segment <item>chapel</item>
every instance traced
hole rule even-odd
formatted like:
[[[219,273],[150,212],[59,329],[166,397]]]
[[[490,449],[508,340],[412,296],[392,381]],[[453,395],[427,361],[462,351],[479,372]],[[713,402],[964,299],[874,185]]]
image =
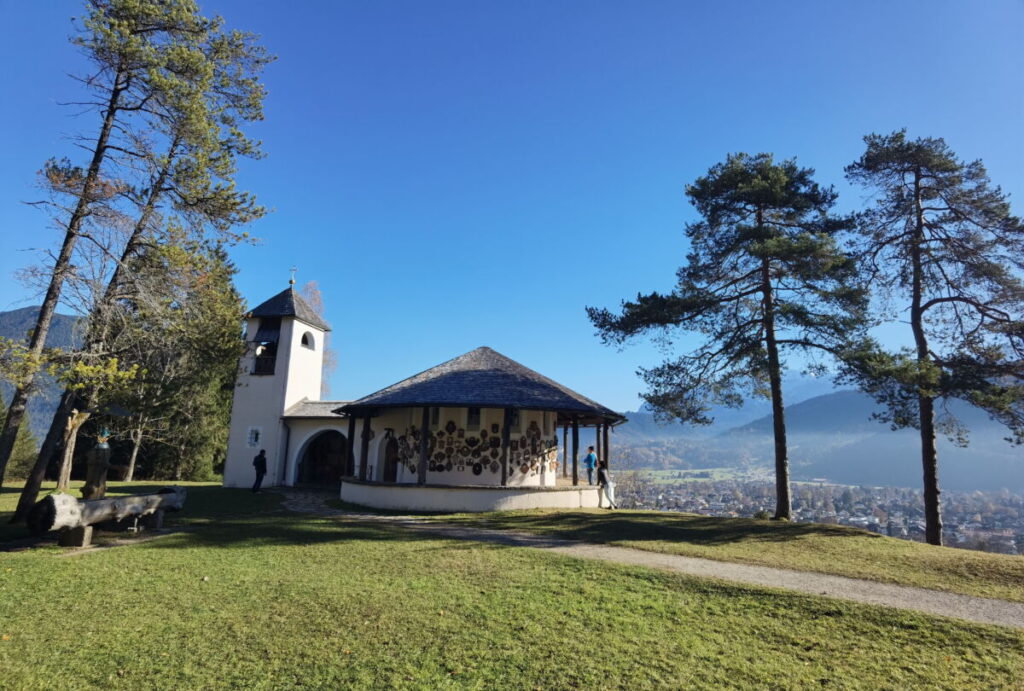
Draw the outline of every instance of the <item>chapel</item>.
[[[364,506],[405,510],[476,511],[521,508],[572,508],[598,506],[597,490],[579,481],[580,428],[595,428],[599,457],[609,461],[610,431],[626,417],[487,347],[478,348],[354,401],[320,401],[324,340],[329,327],[291,286],[246,313],[245,346],[235,387],[224,477],[225,487],[247,487],[254,481],[253,456],[265,449],[268,467],[264,485],[311,486],[337,490],[341,499]]]

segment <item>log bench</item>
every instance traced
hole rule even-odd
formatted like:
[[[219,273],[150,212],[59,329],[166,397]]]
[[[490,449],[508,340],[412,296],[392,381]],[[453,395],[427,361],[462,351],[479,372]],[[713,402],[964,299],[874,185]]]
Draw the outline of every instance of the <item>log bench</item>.
[[[103,524],[110,524],[113,529],[123,529],[128,521],[133,522],[129,528],[137,530],[140,521],[149,529],[161,528],[164,511],[177,511],[182,508],[186,498],[186,488],[174,486],[162,488],[155,494],[135,495],[89,500],[80,500],[68,494],[58,493],[48,495],[33,507],[27,518],[28,527],[33,534],[41,535],[54,530],[60,531],[59,545],[83,547],[90,545],[94,527]]]

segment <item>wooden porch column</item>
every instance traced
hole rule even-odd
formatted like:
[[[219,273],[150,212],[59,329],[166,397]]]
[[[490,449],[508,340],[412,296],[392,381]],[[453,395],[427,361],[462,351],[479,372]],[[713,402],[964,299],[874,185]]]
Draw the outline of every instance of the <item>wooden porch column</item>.
[[[562,473],[563,477],[568,477],[568,460],[569,456],[568,435],[568,423],[563,426],[563,441],[562,445],[563,457],[563,464]]]
[[[417,469],[417,485],[426,485],[426,477],[428,465],[429,438],[430,412],[429,407],[424,407],[422,413],[420,433],[421,431],[419,454],[419,459]]]
[[[345,466],[343,474],[348,477],[354,476],[355,468],[355,448],[356,420],[356,416],[350,416],[348,424],[347,453]]]
[[[610,471],[610,438],[609,434],[610,430],[610,425],[606,422],[603,426],[603,441],[604,459],[606,464],[606,468]]]
[[[574,486],[579,485],[579,470],[578,466],[579,446],[579,426],[578,421],[574,420],[572,424],[572,481]]]
[[[371,418],[369,413],[363,420],[361,439],[361,455],[359,471],[359,480],[366,481],[369,448],[371,428]]]
[[[601,423],[598,423],[595,427],[595,449],[596,457],[600,462],[604,457],[602,454]]]
[[[501,477],[501,485],[506,487],[508,479],[508,469],[510,438],[510,429],[512,424],[513,408],[505,408],[504,412],[501,436],[501,462],[502,466]]]

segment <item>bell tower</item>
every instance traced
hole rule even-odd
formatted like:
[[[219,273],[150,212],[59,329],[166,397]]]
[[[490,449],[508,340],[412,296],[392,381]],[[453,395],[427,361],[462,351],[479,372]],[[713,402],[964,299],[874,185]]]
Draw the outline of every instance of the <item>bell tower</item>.
[[[330,328],[294,289],[294,278],[287,289],[267,300],[246,314],[246,350],[240,361],[234,392],[227,454],[224,471],[224,486],[243,487],[251,485],[255,478],[252,461],[262,448],[266,452],[268,466],[264,486],[281,484],[285,461],[285,437],[282,416],[290,407],[303,400],[316,401],[320,399],[325,334]]]

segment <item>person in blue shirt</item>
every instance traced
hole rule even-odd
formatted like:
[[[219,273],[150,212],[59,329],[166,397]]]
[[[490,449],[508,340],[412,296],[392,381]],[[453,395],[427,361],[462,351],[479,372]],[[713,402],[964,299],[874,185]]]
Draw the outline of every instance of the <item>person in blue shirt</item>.
[[[587,472],[588,482],[589,486],[594,484],[593,477],[594,470],[597,464],[597,458],[594,446],[589,446],[588,449],[589,453],[584,459],[584,465]]]

